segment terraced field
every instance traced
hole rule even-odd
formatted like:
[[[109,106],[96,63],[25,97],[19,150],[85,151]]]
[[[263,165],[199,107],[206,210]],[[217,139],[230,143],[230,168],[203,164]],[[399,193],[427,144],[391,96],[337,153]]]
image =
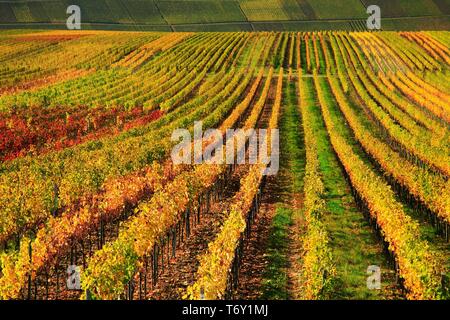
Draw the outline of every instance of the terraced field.
[[[78,31],[0,31],[0,298],[5,299],[322,299],[450,299],[450,249],[449,236],[450,216],[450,32],[269,32],[189,33]],[[266,153],[281,160],[276,175],[263,175],[263,171],[275,163],[260,161],[239,165],[213,163],[174,165],[171,155],[179,140],[173,138],[175,129],[185,129],[192,133],[200,120],[204,130],[217,127],[221,140],[234,128],[280,130],[280,148],[269,142]],[[367,285],[368,267],[377,266],[381,269],[380,288],[374,289]],[[81,276],[81,288],[67,287],[67,269],[75,265]],[[192,145],[206,151],[213,139],[205,137],[203,143]],[[245,143],[238,149],[249,157]]]

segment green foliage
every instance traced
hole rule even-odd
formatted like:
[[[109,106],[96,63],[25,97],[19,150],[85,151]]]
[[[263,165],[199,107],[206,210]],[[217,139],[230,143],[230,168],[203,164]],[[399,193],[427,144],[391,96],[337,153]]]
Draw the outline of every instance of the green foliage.
[[[212,0],[208,1],[158,1],[158,7],[165,18],[170,24],[202,23],[225,22],[229,21],[233,22],[240,21],[245,21],[245,17],[240,10],[238,4],[234,1],[219,1]]]
[[[274,30],[278,31],[299,30],[351,30],[363,28],[366,16],[366,7],[371,4],[378,4],[381,8],[384,30],[407,29],[415,29],[422,26],[427,29],[448,29],[450,22],[445,15],[450,13],[450,0],[420,0],[412,2],[408,0],[348,0],[340,1],[318,0],[246,0],[229,1],[209,0],[131,0],[127,1],[117,0],[100,0],[96,1],[86,0],[48,0],[36,1],[27,0],[0,3],[0,23],[31,22],[64,24],[67,18],[66,10],[68,6],[73,4],[81,7],[84,28],[104,28],[108,29],[127,28],[155,28],[159,26],[178,31],[227,31]],[[403,19],[389,19],[389,17],[410,17]],[[58,26],[48,24],[44,27],[54,28]],[[109,24],[99,26],[98,23]]]

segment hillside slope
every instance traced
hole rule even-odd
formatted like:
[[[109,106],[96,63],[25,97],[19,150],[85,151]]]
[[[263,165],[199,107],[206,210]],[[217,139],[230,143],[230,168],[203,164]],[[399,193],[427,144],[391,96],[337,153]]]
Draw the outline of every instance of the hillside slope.
[[[383,21],[383,29],[388,30],[429,29],[450,29],[450,0],[343,0],[339,1],[321,0],[94,0],[1,0],[0,5],[0,26],[5,27],[35,27],[64,28],[67,17],[66,8],[70,5],[75,4],[81,6],[83,29],[121,29],[193,31],[275,30],[307,30],[330,29],[352,30],[365,28],[366,7],[371,4],[380,5]]]

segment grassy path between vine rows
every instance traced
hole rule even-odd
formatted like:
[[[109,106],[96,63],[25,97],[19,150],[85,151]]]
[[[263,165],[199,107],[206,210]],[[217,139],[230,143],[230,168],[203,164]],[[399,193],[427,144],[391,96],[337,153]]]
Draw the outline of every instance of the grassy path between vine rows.
[[[279,179],[284,180],[285,186],[281,203],[277,203],[270,230],[271,230],[267,249],[267,255],[268,265],[263,275],[262,292],[261,299],[295,299],[298,295],[300,288],[298,283],[302,251],[300,238],[303,231],[304,222],[302,218],[303,194],[303,183],[305,168],[305,155],[303,131],[301,127],[301,116],[299,112],[295,78],[289,82],[285,81],[283,96],[283,111],[280,123],[280,142],[281,154]]]
[[[298,298],[302,289],[299,281],[302,268],[302,235],[305,227],[303,217],[303,182],[305,167],[305,156],[302,120],[298,103],[298,95],[295,77],[289,82],[285,80],[280,130],[280,172],[274,177],[269,177],[263,196],[261,208],[253,226],[250,239],[246,242],[240,275],[240,285],[234,297],[240,299],[266,299],[273,300]],[[327,203],[327,211],[323,215],[323,220],[330,239],[329,243],[337,271],[337,277],[330,291],[325,293],[326,299],[389,299],[400,296],[395,280],[395,274],[384,253],[382,245],[363,215],[357,208],[348,184],[330,143],[315,92],[312,78],[305,78],[316,118],[314,125],[318,140],[320,166],[326,188],[325,199]],[[382,271],[382,290],[371,290],[367,288],[367,268],[372,265],[380,266]]]
[[[294,299],[299,288],[297,280],[300,269],[301,253],[301,247],[300,236],[302,232],[302,218],[301,209],[303,201],[303,181],[305,161],[303,134],[297,100],[296,87],[294,78],[289,82],[285,79],[283,88],[282,111],[279,125],[280,131],[280,170],[276,176],[268,177],[267,183],[264,189],[261,207],[252,229],[251,237],[245,246],[240,277],[240,284],[236,294],[236,298],[245,299]]]
[[[290,230],[292,225],[292,214],[289,203],[291,197],[289,169],[287,163],[285,146],[289,145],[285,140],[283,125],[288,117],[286,113],[286,99],[283,95],[281,116],[280,147],[280,169],[277,175],[268,177],[263,192],[260,209],[253,224],[250,237],[244,244],[244,254],[242,258],[239,279],[239,285],[233,298],[240,299],[288,299],[288,294],[288,270],[289,262],[288,258]],[[269,95],[269,99],[273,99],[274,93]],[[283,86],[287,85],[286,79]],[[274,79],[274,84],[278,81]]]
[[[444,235],[437,230],[431,219],[415,206],[413,202],[399,192],[396,192],[395,195],[398,202],[402,203],[405,213],[418,223],[422,240],[427,241],[430,245],[431,249],[441,255],[442,263],[445,267],[445,271],[444,272],[447,278],[450,278],[450,242],[447,242]],[[367,110],[357,106],[362,104],[362,102],[352,87],[349,103],[350,106],[357,115],[360,122],[367,128],[378,138],[386,143],[387,143],[386,138],[384,137],[375,123],[371,115],[367,113]],[[382,176],[384,173],[381,169],[373,165],[374,159],[370,160],[370,156],[356,142],[350,128],[341,125],[341,131],[348,141],[354,145],[354,149],[366,163]],[[344,115],[338,110],[334,113],[341,118],[335,121],[338,123],[342,123],[344,119]],[[389,180],[385,181],[389,184]]]
[[[395,281],[395,274],[384,253],[382,245],[362,213],[357,207],[348,184],[344,177],[342,169],[330,143],[318,101],[315,110],[316,121],[315,125],[318,144],[320,166],[326,189],[325,199],[327,203],[328,212],[323,216],[324,222],[331,239],[330,243],[333,253],[333,257],[337,271],[337,279],[329,295],[329,299],[384,299],[399,298],[399,291]],[[381,267],[381,290],[371,290],[367,288],[367,268],[372,265]],[[324,78],[320,80],[330,105],[332,114],[337,115],[338,109]],[[307,82],[309,90],[315,94],[313,80],[308,78]],[[342,128],[344,131],[344,122],[341,118]]]

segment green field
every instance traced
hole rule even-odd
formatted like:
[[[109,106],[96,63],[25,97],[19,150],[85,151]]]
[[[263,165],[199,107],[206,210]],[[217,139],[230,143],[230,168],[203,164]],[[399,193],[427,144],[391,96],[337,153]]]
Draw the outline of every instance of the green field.
[[[308,1],[319,19],[333,19],[352,18],[350,19],[358,18],[362,18],[367,17],[366,9],[359,0],[346,0],[344,4],[343,1],[313,0],[315,1]]]
[[[168,23],[173,24],[207,23],[222,22],[228,22],[245,21],[245,17],[239,7],[238,3],[235,1],[201,1],[158,1],[158,7]]]
[[[0,26],[4,28],[15,27],[29,27],[23,24],[39,24],[44,28],[64,28],[67,17],[66,8],[71,4],[79,5],[82,11],[82,21],[84,29],[166,30],[188,31],[287,30],[361,30],[361,22],[367,17],[366,7],[371,4],[378,4],[381,8],[384,30],[422,30],[440,29],[446,30],[450,28],[450,0],[344,0],[340,1],[320,0],[158,0],[31,0],[20,1],[8,0],[0,3]]]
[[[308,17],[302,9],[301,4],[302,1],[288,0],[267,1],[267,0],[259,1],[261,0],[241,0],[240,3],[242,9],[249,21],[262,21],[285,20],[302,20],[311,18],[315,17]]]
[[[388,17],[416,16],[418,16],[448,14],[450,13],[450,0],[416,0],[412,1],[408,0],[363,0],[364,4],[367,6],[372,4],[380,6],[381,12],[383,16]]]

